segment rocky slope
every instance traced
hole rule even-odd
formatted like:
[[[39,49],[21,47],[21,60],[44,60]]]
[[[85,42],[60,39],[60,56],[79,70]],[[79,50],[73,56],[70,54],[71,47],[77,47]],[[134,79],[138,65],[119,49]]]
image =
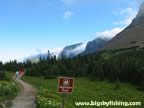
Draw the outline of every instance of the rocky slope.
[[[139,11],[136,17],[135,17],[130,25],[120,33],[118,34],[103,47],[105,48],[102,48],[103,50],[114,49],[126,48],[138,46],[139,47],[144,47],[144,2],[143,2],[140,7]]]

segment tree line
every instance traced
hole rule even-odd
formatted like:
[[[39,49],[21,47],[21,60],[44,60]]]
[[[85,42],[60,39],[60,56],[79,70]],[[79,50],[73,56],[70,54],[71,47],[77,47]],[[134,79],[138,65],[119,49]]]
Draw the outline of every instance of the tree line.
[[[53,57],[49,57],[49,55],[47,59],[41,59],[40,57],[40,62],[36,64],[32,64],[31,66],[28,66],[27,70],[26,75],[35,76],[43,76],[46,78],[54,77],[59,76],[81,77],[88,77],[94,80],[103,80],[116,81],[118,80],[122,82],[128,82],[136,84],[140,84],[144,82],[144,55],[144,49],[138,50],[135,48],[133,49],[126,49],[114,51],[107,51],[99,52],[92,54],[82,56],[80,55],[74,58],[70,59],[71,58],[65,58],[64,55],[61,59],[57,60],[55,56]]]
[[[92,79],[93,80],[108,80],[113,82],[115,81],[128,82],[136,84],[140,84],[144,83],[144,55],[144,49],[140,49],[138,50],[136,48],[132,49],[115,50],[109,51],[103,51],[91,54],[85,55],[79,55],[73,58],[65,58],[63,55],[61,59],[56,59],[56,56],[52,57],[51,58],[49,53],[47,59],[45,59],[39,58],[39,62],[37,63],[32,63],[29,61],[27,61],[23,63],[17,63],[16,61],[4,64],[0,63],[0,70],[16,71],[16,70],[21,68],[25,68],[26,72],[25,74],[29,76],[43,76],[46,78],[54,78],[58,76],[62,76],[79,77],[88,77]]]

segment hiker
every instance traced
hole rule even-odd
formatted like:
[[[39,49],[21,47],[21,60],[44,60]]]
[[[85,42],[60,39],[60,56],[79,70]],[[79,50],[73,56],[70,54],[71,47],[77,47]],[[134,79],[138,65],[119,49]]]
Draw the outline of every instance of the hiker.
[[[24,73],[24,69],[20,69],[21,73],[21,77]]]
[[[19,78],[19,72],[17,70],[16,74],[16,78]]]
[[[19,77],[21,80],[21,76],[22,72],[20,70],[19,72]]]

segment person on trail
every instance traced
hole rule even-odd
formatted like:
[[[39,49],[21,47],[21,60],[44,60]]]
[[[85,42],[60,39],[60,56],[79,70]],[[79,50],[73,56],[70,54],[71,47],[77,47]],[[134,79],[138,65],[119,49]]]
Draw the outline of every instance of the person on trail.
[[[19,78],[19,72],[17,70],[16,74],[16,78]]]
[[[21,76],[24,75],[24,69],[20,69],[21,73],[22,72]]]
[[[21,76],[22,72],[20,70],[19,72],[19,77],[21,80]]]

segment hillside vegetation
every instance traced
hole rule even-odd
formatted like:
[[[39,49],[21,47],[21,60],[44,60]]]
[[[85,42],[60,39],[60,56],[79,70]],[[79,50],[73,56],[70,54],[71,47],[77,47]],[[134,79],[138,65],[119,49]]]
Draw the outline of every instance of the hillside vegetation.
[[[88,77],[92,79],[93,80],[99,80],[103,81],[104,80],[108,80],[113,82],[118,80],[121,82],[127,82],[143,86],[144,80],[144,61],[143,63],[144,57],[144,49],[138,49],[134,47],[135,48],[130,48],[124,49],[114,50],[98,52],[96,53],[83,56],[80,56],[80,55],[72,59],[67,59],[63,57],[61,60],[56,60],[56,57],[50,58],[48,56],[47,60],[43,59],[44,60],[40,59],[40,62],[36,64],[29,64],[28,68],[27,69],[26,75],[31,76],[45,76],[45,78],[52,78],[58,76],[63,76],[82,77]]]

